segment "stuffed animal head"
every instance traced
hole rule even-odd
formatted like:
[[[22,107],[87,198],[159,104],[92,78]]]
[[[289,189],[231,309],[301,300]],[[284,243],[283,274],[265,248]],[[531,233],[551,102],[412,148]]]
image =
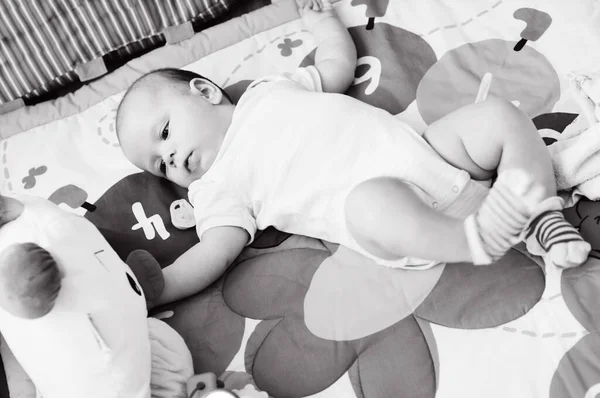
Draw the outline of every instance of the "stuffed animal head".
[[[48,201],[40,198],[26,197],[12,198],[0,197],[0,332],[13,353],[44,398],[65,397],[112,398],[120,397],[143,398],[150,397],[151,359],[147,320],[146,299],[135,275],[113,250],[94,226],[84,218],[65,211]]]

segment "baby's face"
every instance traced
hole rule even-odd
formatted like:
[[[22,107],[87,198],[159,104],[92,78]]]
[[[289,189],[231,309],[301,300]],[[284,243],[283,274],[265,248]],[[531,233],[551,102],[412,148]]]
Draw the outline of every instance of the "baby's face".
[[[120,143],[125,156],[136,166],[153,174],[167,179],[185,188],[204,175],[214,161],[230,124],[234,106],[223,100],[220,91],[200,86],[200,90],[191,88],[184,93],[172,87],[165,87],[152,94],[152,90],[142,87],[136,88],[128,97],[121,110],[123,115],[119,130]]]

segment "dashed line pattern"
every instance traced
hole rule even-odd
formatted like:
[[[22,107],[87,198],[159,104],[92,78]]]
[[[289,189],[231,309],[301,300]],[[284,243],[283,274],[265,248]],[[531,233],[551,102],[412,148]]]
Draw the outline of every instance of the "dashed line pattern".
[[[98,122],[97,130],[97,134],[100,138],[102,142],[106,145],[116,148],[120,147],[120,143],[113,143],[108,139],[104,136],[103,129],[103,124],[104,120],[108,118],[113,118],[109,123],[109,131],[114,134],[115,124],[114,118],[116,117],[116,109],[110,112],[102,117]]]
[[[244,63],[263,51],[264,51],[267,46],[268,45],[264,45],[264,46],[252,53],[243,58],[241,62],[233,68],[230,74],[225,80],[220,87],[226,87],[227,84],[236,73],[240,70]],[[286,35],[281,35],[269,41],[269,44],[272,44],[282,39],[283,38],[287,38],[296,35],[300,33],[305,33],[309,31],[303,28],[302,30],[285,34]]]
[[[452,24],[441,27],[435,28],[424,34],[419,34],[420,37],[428,36],[439,31],[455,29],[468,24],[475,20],[477,18],[481,17],[500,5],[505,0],[499,0],[488,9],[480,12],[474,17],[470,18],[466,20],[461,23]]]
[[[522,335],[532,337],[539,337],[543,339],[552,338],[572,338],[581,336],[585,336],[590,333],[586,330],[576,332],[569,332],[559,333],[551,332],[541,333],[529,330],[519,329],[512,327],[508,327],[504,326],[506,327],[497,328],[503,331]]]
[[[11,181],[10,180],[10,173],[8,167],[7,155],[8,141],[4,139],[2,147],[3,151],[2,160],[2,165],[4,170],[3,172],[5,179],[6,179],[8,188],[11,193],[14,193]]]
[[[231,79],[241,68],[243,64],[252,58],[256,55],[261,53],[267,46],[266,45],[257,50],[242,59],[242,62],[234,67],[232,71],[222,84],[221,87],[226,87],[227,84]],[[421,37],[430,35],[436,32],[443,30],[448,30],[457,28],[461,26],[465,26],[474,20],[476,18],[470,18],[465,21],[461,23],[447,25],[441,28],[437,28],[433,29],[425,34],[419,34]],[[302,30],[285,34],[270,40],[269,44],[272,44],[279,40],[293,36],[299,33],[304,33],[309,31],[303,28]],[[483,11],[479,13],[476,17],[480,17],[484,15],[493,9],[499,6],[505,0],[499,0],[488,9]]]

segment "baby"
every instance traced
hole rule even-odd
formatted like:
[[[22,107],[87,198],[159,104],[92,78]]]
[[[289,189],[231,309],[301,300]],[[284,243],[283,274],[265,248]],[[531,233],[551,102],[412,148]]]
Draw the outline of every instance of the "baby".
[[[387,112],[343,95],[354,79],[357,56],[351,36],[326,2],[319,0],[303,0],[299,11],[318,44],[314,67],[301,68],[291,75],[271,76],[254,81],[236,104],[211,80],[186,70],[160,69],[138,79],[128,90],[117,111],[117,132],[124,155],[138,167],[189,189],[189,198],[194,207],[199,242],[164,270],[165,288],[159,303],[166,303],[196,293],[217,279],[255,236],[256,231],[272,225],[282,231],[314,237],[342,244],[385,266],[424,269],[440,262],[469,262],[488,265],[501,257],[519,240],[527,238],[528,247],[541,253],[548,252],[552,261],[563,267],[577,266],[586,260],[590,246],[563,217],[548,151],[530,119],[509,102],[493,98],[461,108],[430,125],[422,136]],[[497,177],[491,190],[481,183]]]

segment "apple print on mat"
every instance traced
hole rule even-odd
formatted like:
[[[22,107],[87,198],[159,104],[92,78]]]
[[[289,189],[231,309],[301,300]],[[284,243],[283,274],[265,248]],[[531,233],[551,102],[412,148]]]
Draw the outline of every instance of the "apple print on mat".
[[[493,77],[489,95],[503,98],[514,103],[531,118],[541,114],[551,112],[560,95],[560,87],[558,75],[546,57],[525,43],[529,40],[536,41],[549,26],[551,20],[548,14],[528,8],[515,11],[514,16],[527,22],[527,27],[521,34],[521,40],[516,48],[515,42],[498,39],[490,39],[472,43],[467,43],[444,54],[437,63],[428,70],[418,87],[417,94],[418,109],[426,123],[430,124],[451,112],[463,106],[474,102],[481,80],[485,73],[491,73]]]
[[[353,84],[346,92],[346,94],[374,106],[384,109],[393,114],[398,114],[402,112],[415,100],[419,84],[427,72],[437,60],[435,53],[428,43],[418,35],[407,30],[385,23],[377,23],[374,30],[366,31],[363,26],[352,27],[348,29],[357,49],[358,61]],[[307,55],[299,66],[303,67],[314,64],[315,49]]]
[[[366,28],[368,30],[373,30],[375,23],[375,18],[379,17],[383,17],[386,13],[390,0],[352,0],[351,5],[354,6],[362,5],[366,5],[367,8],[366,13],[366,17],[368,18],[368,22]]]

